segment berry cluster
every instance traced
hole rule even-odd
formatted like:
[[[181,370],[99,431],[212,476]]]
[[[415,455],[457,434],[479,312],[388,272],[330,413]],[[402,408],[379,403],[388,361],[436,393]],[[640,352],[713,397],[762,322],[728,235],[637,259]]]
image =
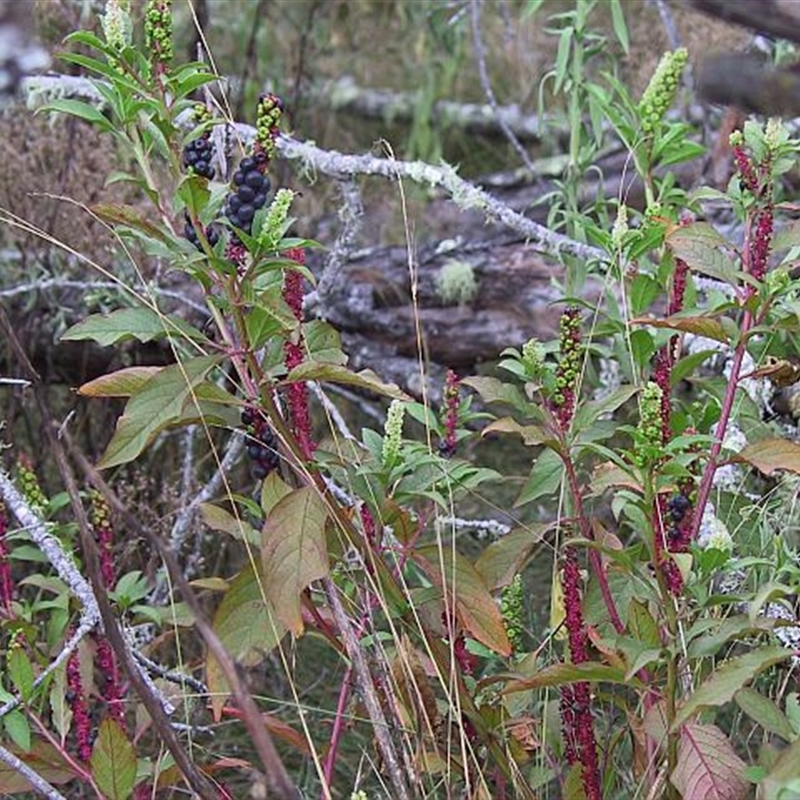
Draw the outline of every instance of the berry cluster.
[[[243,158],[233,176],[233,183],[237,189],[228,195],[225,206],[225,214],[233,225],[247,233],[251,232],[253,219],[257,210],[265,206],[270,186],[269,180],[263,172],[266,167],[266,157],[263,153],[259,153],[254,156]]]
[[[214,153],[214,147],[210,136],[208,133],[190,142],[184,147],[182,156],[183,166],[198,175],[206,178],[210,180],[214,178],[216,172],[211,164]]]
[[[261,480],[279,467],[280,458],[277,448],[277,440],[274,433],[263,415],[251,409],[245,409],[241,416],[242,424],[246,427],[249,440],[247,451],[248,456],[252,461],[251,473],[256,480]]]

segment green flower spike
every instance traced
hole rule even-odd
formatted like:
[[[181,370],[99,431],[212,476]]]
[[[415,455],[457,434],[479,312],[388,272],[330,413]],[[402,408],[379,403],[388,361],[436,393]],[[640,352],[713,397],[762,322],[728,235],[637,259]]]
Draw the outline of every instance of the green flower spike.
[[[145,26],[146,46],[151,55],[153,63],[156,68],[163,68],[173,57],[172,27],[172,13],[171,8],[172,0],[148,0],[145,15]]]
[[[107,0],[104,13],[101,19],[102,30],[106,41],[113,48],[120,51],[131,44],[133,29],[130,13],[130,0]]]
[[[402,431],[405,412],[405,406],[400,400],[393,400],[389,407],[384,432],[384,438],[382,452],[382,457],[383,467],[391,469],[395,464],[400,454]]]
[[[639,104],[639,113],[642,130],[646,134],[652,134],[660,123],[675,97],[682,72],[688,58],[688,52],[684,47],[672,52],[668,52],[663,55],[655,72],[643,94]]]

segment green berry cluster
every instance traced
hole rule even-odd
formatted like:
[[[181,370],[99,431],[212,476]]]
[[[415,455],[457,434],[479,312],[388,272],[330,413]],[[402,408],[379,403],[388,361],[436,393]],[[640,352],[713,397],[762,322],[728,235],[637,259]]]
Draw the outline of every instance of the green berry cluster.
[[[90,511],[89,515],[92,526],[96,529],[112,526],[111,520],[110,509],[102,494],[96,490],[89,491],[90,507]]]
[[[260,98],[257,109],[256,130],[256,144],[266,155],[270,161],[275,157],[275,145],[274,141],[277,135],[279,125],[283,112],[283,103],[276,95],[268,93]]]
[[[48,500],[42,489],[37,477],[33,470],[30,460],[24,455],[20,455],[17,464],[17,475],[22,493],[28,503],[34,511],[41,513],[47,508]]]
[[[103,33],[107,44],[113,48],[120,51],[131,44],[133,29],[130,13],[130,0],[108,0],[101,21]]]
[[[517,574],[509,585],[503,589],[501,597],[501,611],[506,632],[514,652],[519,652],[523,644],[524,620],[523,585],[521,575]]]
[[[668,52],[663,55],[653,76],[643,94],[638,107],[640,122],[644,134],[651,134],[655,131],[674,99],[683,69],[688,59],[688,52],[684,47],[672,52]]]
[[[171,61],[173,55],[172,0],[148,0],[145,15],[145,26],[146,46],[151,55],[154,64],[163,65]]]
[[[581,367],[581,317],[579,308],[573,306],[565,309],[560,318],[559,327],[560,360],[555,382],[556,392],[552,399],[556,406],[563,406],[579,380]]]
[[[637,451],[637,462],[642,467],[652,456],[654,451],[660,452],[663,446],[662,389],[655,381],[648,381],[643,390],[640,400],[640,419],[638,430],[641,447]]]
[[[537,378],[544,372],[546,353],[543,345],[537,338],[532,338],[523,344],[522,351],[522,361],[529,375],[533,378]]]
[[[268,249],[275,249],[283,235],[285,225],[295,194],[291,189],[282,188],[277,191],[273,200],[268,209],[264,223],[258,235],[259,244]]]
[[[382,451],[382,461],[384,467],[391,469],[397,461],[400,452],[405,411],[405,405],[400,400],[393,400],[389,407],[384,429],[384,437]]]

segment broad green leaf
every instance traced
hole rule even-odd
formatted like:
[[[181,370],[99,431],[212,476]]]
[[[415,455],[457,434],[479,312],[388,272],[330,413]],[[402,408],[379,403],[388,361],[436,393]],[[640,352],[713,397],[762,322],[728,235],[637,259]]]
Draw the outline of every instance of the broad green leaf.
[[[21,711],[14,709],[6,714],[2,719],[3,727],[8,735],[16,746],[26,753],[30,751],[32,742],[30,726],[26,717]],[[0,788],[3,788],[2,782]]]
[[[672,730],[675,731],[701,709],[719,706],[732,700],[736,692],[762,671],[792,656],[792,651],[779,647],[769,646],[757,649],[744,655],[732,658],[722,663],[679,708],[672,725]]]
[[[339,332],[328,323],[321,320],[313,320],[303,325],[303,332],[305,343],[309,353],[309,357],[312,361],[342,366],[347,363],[347,357],[342,350],[341,338]]]
[[[278,618],[296,637],[302,634],[304,627],[301,611],[301,595],[312,582],[327,575],[329,567],[325,530],[327,511],[324,501],[314,487],[306,486],[292,492],[277,503],[267,517],[262,533],[262,562],[266,593]]]
[[[575,415],[573,426],[578,430],[588,427],[600,416],[612,413],[640,391],[639,387],[631,386],[623,386],[611,392],[608,396],[598,400],[590,401],[580,405]]]
[[[125,368],[97,378],[84,384],[78,389],[78,393],[85,396],[98,397],[130,397],[140,391],[148,381],[161,371],[164,367],[147,366]]]
[[[658,648],[662,645],[658,626],[646,603],[633,598],[628,607],[628,627],[632,635],[641,643],[652,648]]]
[[[290,486],[284,482],[276,472],[272,472],[263,480],[262,484],[260,502],[261,508],[265,515],[269,514],[277,503],[293,491]]]
[[[101,724],[92,751],[90,763],[93,780],[108,800],[127,800],[132,794],[135,782],[137,766],[136,754],[121,725],[111,718],[106,718]]]
[[[15,688],[19,693],[23,701],[27,702],[31,697],[33,690],[33,685],[35,677],[33,668],[27,654],[22,646],[14,645],[9,650],[6,663],[8,674]]]
[[[186,398],[191,395],[192,390],[218,362],[219,356],[197,358],[166,367],[145,384],[141,390],[129,400],[122,416],[118,421],[115,432],[99,464],[98,468],[107,468],[127,463],[137,458],[158,433],[180,416]]]
[[[728,344],[730,339],[721,321],[717,318],[709,316],[672,316],[667,318],[652,318],[648,317],[632,319],[630,324],[647,325],[659,328],[663,328],[692,333]]]
[[[731,640],[744,638],[751,635],[757,635],[774,629],[775,620],[766,617],[750,620],[748,615],[743,614],[729,617],[721,622],[710,620],[703,620],[703,627],[694,626],[687,634],[687,640],[689,644],[688,653],[690,658],[694,659],[705,656],[712,656],[719,652],[720,648]],[[713,629],[707,632],[706,623],[713,623]]]
[[[210,503],[201,503],[199,507],[203,523],[212,530],[225,533],[239,540],[244,540],[253,545],[258,546],[260,542],[260,534],[242,518],[238,518],[226,510]]]
[[[395,384],[384,383],[372,370],[365,369],[356,373],[342,366],[334,364],[309,361],[301,364],[292,370],[290,374],[285,378],[285,383],[310,380],[321,381],[353,386],[378,394],[384,395],[392,398],[407,401],[412,399]]]
[[[746,776],[747,766],[737,754],[725,734],[717,726],[688,723],[681,728],[676,766],[669,779],[678,790],[681,797],[687,800],[744,800],[749,794],[750,784]]]
[[[772,249],[776,252],[789,249],[800,246],[800,220],[796,220],[782,229],[776,232],[772,241]]]
[[[143,343],[167,336],[198,341],[207,341],[207,337],[187,323],[179,318],[158,313],[148,307],[136,307],[116,310],[108,314],[99,314],[90,316],[68,329],[61,338],[66,341],[93,340],[102,346],[109,346],[122,341],[136,339]]]
[[[586,681],[602,683],[625,684],[638,689],[643,685],[638,679],[629,677],[623,668],[595,662],[584,662],[579,664],[573,664],[563,663],[537,670],[534,675],[527,677],[512,676],[502,693],[507,694],[538,688],[558,686]]]
[[[735,261],[721,250],[731,245],[714,228],[706,223],[695,223],[690,225],[677,227],[667,235],[666,243],[675,256],[684,260],[691,269],[737,287],[748,277],[737,267]]]
[[[509,584],[518,573],[522,570],[532,551],[551,527],[550,523],[533,523],[525,527],[516,528],[487,546],[483,551],[475,563],[475,567],[489,591],[495,591]]]
[[[36,739],[32,742],[29,752],[22,751],[16,746],[6,746],[15,756],[19,758],[40,776],[53,785],[58,785],[66,783],[75,779],[75,775],[72,769],[62,754],[55,746],[43,741]],[[15,769],[0,761],[0,788],[5,796],[27,792],[32,794],[35,788],[21,775]]]
[[[737,691],[734,696],[736,702],[742,710],[746,714],[766,731],[774,734],[789,742],[795,738],[795,734],[787,718],[773,701],[751,688],[746,687]]]
[[[520,494],[513,504],[517,508],[540,498],[555,495],[564,479],[564,465],[560,455],[549,449],[540,453],[533,465],[527,481]]]
[[[498,402],[505,403],[523,411],[529,403],[518,386],[502,382],[497,378],[485,376],[471,376],[463,379],[461,383],[475,390],[486,403]]]
[[[435,545],[420,547],[413,556],[416,563],[422,568],[433,583],[454,601],[460,620],[471,636],[497,653],[506,656],[511,655],[511,648],[500,611],[476,567],[464,556],[449,549],[442,549]]]
[[[779,438],[768,438],[748,445],[730,460],[747,462],[766,475],[771,475],[780,469],[800,475],[800,445],[787,439]]]
[[[72,99],[57,99],[50,102],[38,109],[39,112],[59,112],[68,114],[77,117],[97,126],[102,130],[106,132],[113,130],[113,126],[109,119],[99,110],[94,106],[84,101]]]
[[[274,649],[286,633],[286,629],[277,617],[265,593],[265,584],[259,568],[258,575],[249,564],[231,582],[213,618],[213,629],[228,652],[241,666],[251,667],[260,663],[269,652]],[[206,660],[206,680],[209,687],[214,718],[218,721],[230,691],[227,681],[217,660],[209,653]]]

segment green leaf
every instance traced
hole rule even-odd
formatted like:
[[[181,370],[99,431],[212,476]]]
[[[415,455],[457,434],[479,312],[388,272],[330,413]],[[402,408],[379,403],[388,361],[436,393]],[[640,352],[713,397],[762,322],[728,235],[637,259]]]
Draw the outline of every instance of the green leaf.
[[[347,363],[347,357],[342,350],[340,333],[328,323],[321,320],[313,320],[303,325],[303,332],[305,343],[309,353],[309,358],[313,361],[342,366]]]
[[[639,387],[631,386],[622,386],[610,393],[602,399],[590,401],[580,405],[575,415],[574,422],[574,427],[579,430],[592,424],[598,417],[612,413],[640,391]],[[638,333],[647,333],[642,331]]]
[[[120,309],[107,314],[92,315],[71,327],[62,335],[61,340],[68,341],[93,340],[102,346],[109,346],[125,340],[136,339],[143,343],[167,336],[204,342],[208,341],[207,337],[180,318],[159,313],[146,307]]]
[[[260,504],[262,510],[265,515],[269,514],[278,502],[291,493],[292,490],[290,486],[284,482],[276,472],[272,472],[263,480],[261,489]]]
[[[563,663],[537,670],[533,676],[512,676],[502,693],[507,694],[539,688],[552,687],[587,681],[592,682],[620,684],[625,684],[633,688],[641,688],[641,681],[636,678],[629,677],[623,668],[589,661],[578,664]]]
[[[746,776],[747,766],[737,754],[725,734],[717,726],[688,723],[681,728],[678,749],[677,763],[669,779],[678,790],[681,797],[690,800],[743,800],[749,795],[750,784]]]
[[[792,744],[783,751],[774,763],[768,774],[759,785],[760,792],[759,797],[768,800],[772,798],[779,798],[779,800],[798,800],[800,793],[797,786],[797,782],[800,778],[800,738],[794,740]]]
[[[612,25],[616,36],[626,55],[628,54],[630,47],[629,37],[624,14],[622,7],[621,0],[611,0]]]
[[[2,720],[4,729],[16,746],[26,753],[30,751],[31,747],[31,733],[30,726],[26,717],[21,711],[14,709],[6,714]],[[0,787],[4,786],[0,781]]]
[[[105,132],[113,131],[114,127],[108,118],[99,110],[95,106],[83,101],[71,99],[55,99],[39,109],[40,112],[59,112],[68,114],[77,117],[97,126]]]
[[[418,548],[413,558],[436,586],[454,600],[460,620],[471,636],[499,654],[506,656],[511,655],[511,648],[500,611],[476,567],[464,556],[448,548],[443,549],[435,545]]]
[[[101,724],[93,748],[90,763],[93,780],[108,800],[127,800],[132,794],[135,783],[137,766],[136,756],[133,748],[120,724],[113,719],[107,718]]]
[[[129,399],[122,417],[118,420],[115,432],[99,464],[98,468],[107,468],[127,463],[137,458],[158,433],[180,416],[186,398],[191,395],[193,389],[219,361],[219,356],[205,356],[166,367],[145,384],[141,391]]]
[[[564,463],[558,454],[551,450],[545,450],[539,455],[534,463],[527,481],[520,494],[514,503],[515,509],[543,497],[555,495],[564,479]]]
[[[552,526],[548,523],[533,523],[525,527],[516,528],[487,546],[483,551],[475,563],[475,568],[490,591],[495,591],[509,584],[525,565],[533,549]]]
[[[78,388],[78,393],[85,396],[98,397],[130,397],[139,392],[145,384],[161,371],[164,367],[142,366],[125,368],[92,380]]]
[[[675,731],[692,716],[703,708],[720,706],[733,699],[736,692],[762,671],[792,656],[792,651],[778,647],[770,646],[760,648],[742,656],[732,658],[722,663],[679,708],[672,725],[672,730]]]
[[[301,595],[310,584],[328,574],[329,566],[325,528],[328,512],[324,501],[314,487],[305,486],[282,498],[268,514],[263,530],[262,563],[267,597],[272,604],[279,620],[296,636],[302,635],[304,627],[301,611]]]
[[[503,382],[496,378],[484,376],[471,376],[463,379],[461,383],[474,389],[486,403],[498,402],[507,404],[519,410],[524,412],[530,404],[518,386]]]
[[[736,265],[736,262],[720,249],[731,246],[709,223],[694,223],[687,226],[676,227],[666,238],[667,245],[676,257],[684,260],[692,270],[702,273],[736,287],[748,278]]]
[[[286,629],[277,617],[266,595],[264,579],[260,569],[255,573],[249,564],[231,582],[213,619],[213,628],[225,648],[236,661],[244,667],[251,667],[260,663],[277,645],[286,633]],[[209,687],[214,718],[219,719],[230,690],[221,667],[210,652],[206,660],[206,680]]]
[[[800,444],[781,438],[768,438],[748,445],[730,460],[748,463],[769,477],[780,469],[800,475]]]
[[[328,382],[352,386],[393,398],[407,401],[412,399],[395,384],[384,383],[372,370],[365,369],[356,373],[342,366],[331,364],[309,361],[295,367],[285,379],[285,383],[311,380]]]
[[[661,288],[656,280],[647,274],[641,273],[635,275],[631,282],[629,293],[631,313],[632,316],[638,316],[645,312],[652,304],[661,292]]]
[[[28,702],[32,696],[35,677],[33,668],[27,654],[22,646],[15,645],[10,648],[7,658],[7,670],[14,686],[19,693],[24,702]]]
[[[737,691],[734,696],[736,702],[742,710],[746,714],[766,731],[781,737],[788,742],[794,741],[795,734],[787,718],[773,701],[748,686]]]
[[[136,208],[121,204],[96,204],[91,207],[91,211],[97,215],[100,219],[112,225],[118,225],[134,229],[151,238],[166,244],[170,243],[172,239],[170,232],[153,223]],[[137,176],[132,176],[125,173],[114,173],[107,179],[107,184],[120,180],[131,180],[137,184],[142,180]]]
[[[238,540],[243,540],[257,547],[260,543],[260,533],[239,516],[238,518],[226,510],[210,503],[201,503],[199,508],[204,524],[212,530],[228,534]]]

